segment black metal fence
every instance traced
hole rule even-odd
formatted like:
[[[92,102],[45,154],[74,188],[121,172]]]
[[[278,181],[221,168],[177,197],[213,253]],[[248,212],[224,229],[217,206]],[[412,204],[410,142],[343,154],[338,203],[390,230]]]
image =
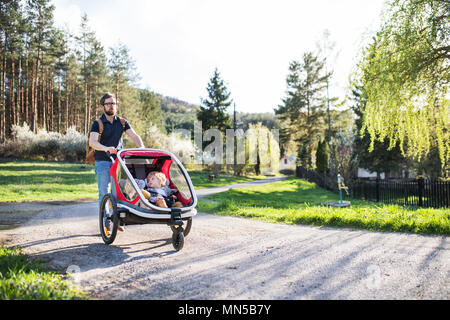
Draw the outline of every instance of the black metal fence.
[[[296,177],[304,179],[315,183],[320,187],[334,192],[338,192],[337,179],[336,177],[334,178],[330,176],[325,173],[321,173],[313,170],[309,170],[303,167],[297,165],[296,170]]]
[[[450,181],[446,181],[426,179],[416,179],[414,180],[362,180],[346,181],[346,184],[349,188],[350,197],[354,198],[378,202],[425,207],[440,208],[450,208]],[[315,182],[318,186],[337,193],[337,178],[312,170],[308,170],[302,167],[296,167],[296,176],[307,180],[311,182]]]
[[[439,208],[443,207],[447,208],[450,207],[450,182],[446,181],[426,179],[418,179],[414,180],[397,180],[393,181],[387,180],[357,180],[353,182],[349,189],[352,197],[367,200],[388,203],[393,203],[403,205],[411,205],[423,207],[428,207]]]

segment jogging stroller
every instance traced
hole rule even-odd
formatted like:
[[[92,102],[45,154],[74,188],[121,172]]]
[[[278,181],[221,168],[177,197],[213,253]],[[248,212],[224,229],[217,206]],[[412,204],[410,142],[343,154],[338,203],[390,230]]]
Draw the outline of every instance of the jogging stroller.
[[[119,225],[152,224],[167,224],[172,230],[173,247],[178,251],[182,249],[185,238],[191,230],[192,222],[192,217],[196,215],[197,198],[190,178],[187,172],[175,155],[169,152],[155,149],[142,148],[140,149],[122,149],[117,154],[117,158],[110,157],[113,162],[110,172],[111,184],[111,193],[106,194],[101,201],[99,216],[100,231],[104,244],[111,244],[115,239]],[[134,179],[145,179],[150,171],[160,171],[166,176],[169,188],[177,190],[176,195],[177,201],[181,202],[182,206],[165,208],[157,206],[146,199]]]

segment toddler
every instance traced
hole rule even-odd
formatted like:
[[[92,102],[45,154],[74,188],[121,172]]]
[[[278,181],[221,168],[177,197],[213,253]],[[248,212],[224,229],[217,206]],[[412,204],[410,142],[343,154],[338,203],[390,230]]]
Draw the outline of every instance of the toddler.
[[[150,172],[145,180],[135,179],[144,196],[151,202],[161,207],[168,208],[167,203],[171,204],[172,203],[171,207],[182,207],[181,202],[175,201],[176,199],[175,193],[179,191],[176,189],[170,189],[166,184],[167,180],[165,176],[162,172],[153,171]]]

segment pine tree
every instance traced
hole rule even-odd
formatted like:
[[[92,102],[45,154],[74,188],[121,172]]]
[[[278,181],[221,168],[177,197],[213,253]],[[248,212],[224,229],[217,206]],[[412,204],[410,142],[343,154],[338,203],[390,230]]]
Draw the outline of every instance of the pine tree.
[[[325,92],[327,80],[332,74],[324,72],[324,60],[321,60],[311,52],[306,52],[301,61],[292,61],[289,66],[289,73],[286,79],[287,87],[287,95],[283,100],[283,104],[278,106],[275,112],[281,123],[280,141],[284,147],[294,140],[297,145],[298,159],[301,165],[311,169],[313,168],[312,157],[317,145],[318,141],[323,138],[326,126],[326,120],[327,98]]]
[[[202,104],[199,111],[197,113],[197,119],[202,122],[202,129],[205,130],[212,128],[219,129],[223,134],[227,129],[231,128],[231,117],[226,112],[232,101],[230,98],[231,93],[228,90],[217,68],[216,68],[213,76],[207,86],[208,95],[208,99],[202,99]]]
[[[127,86],[136,82],[139,77],[136,71],[135,63],[131,57],[129,53],[129,49],[123,43],[118,43],[115,47],[111,47],[109,53],[110,53],[110,57],[108,61],[108,67],[110,71],[113,87],[113,91],[115,95],[117,100],[118,106],[122,103],[125,98],[124,92]]]
[[[316,155],[316,169],[317,171],[326,173],[329,169],[329,152],[328,143],[324,140],[320,140],[318,143]]]
[[[30,27],[31,37],[30,42],[34,60],[34,70],[32,70],[31,97],[31,123],[33,132],[37,132],[38,126],[41,125],[45,128],[46,125],[45,120],[46,113],[44,97],[45,97],[44,87],[46,78],[46,66],[42,59],[44,59],[49,47],[49,41],[53,24],[53,14],[54,6],[50,4],[50,0],[28,0],[27,7],[28,18],[30,22],[31,28]]]

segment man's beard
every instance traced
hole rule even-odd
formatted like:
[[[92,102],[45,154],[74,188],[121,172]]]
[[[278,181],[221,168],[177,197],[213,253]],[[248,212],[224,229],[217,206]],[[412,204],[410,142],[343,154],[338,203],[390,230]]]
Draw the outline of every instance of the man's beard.
[[[105,113],[109,116],[114,116],[115,114],[115,112],[113,111],[109,111],[105,110]]]

